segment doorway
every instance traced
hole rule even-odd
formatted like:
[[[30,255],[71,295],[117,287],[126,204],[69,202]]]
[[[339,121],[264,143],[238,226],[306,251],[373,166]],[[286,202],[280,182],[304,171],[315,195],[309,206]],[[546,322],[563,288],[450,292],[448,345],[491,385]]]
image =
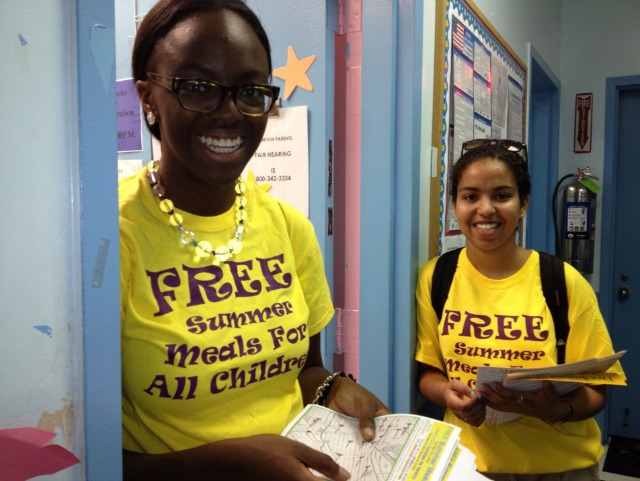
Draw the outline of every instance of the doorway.
[[[560,82],[533,46],[528,43],[530,73],[529,80],[530,88],[529,109],[530,113],[527,138],[530,174],[534,185],[526,218],[525,240],[528,248],[551,253],[555,252],[554,228],[551,214],[551,199],[558,173]]]
[[[639,232],[638,221],[640,214],[640,206],[637,202],[637,160],[640,149],[640,138],[637,134],[637,127],[640,123],[640,75],[607,79],[607,91],[605,121],[605,166],[603,192],[603,216],[602,233],[610,232],[614,235],[603,235],[602,248],[600,303],[604,317],[608,322],[615,350],[628,350],[621,362],[626,374],[628,387],[610,387],[607,414],[606,434],[640,439],[640,408],[637,403],[640,393],[640,351],[632,344],[640,337],[640,325],[637,320],[640,309],[640,257],[634,252]]]

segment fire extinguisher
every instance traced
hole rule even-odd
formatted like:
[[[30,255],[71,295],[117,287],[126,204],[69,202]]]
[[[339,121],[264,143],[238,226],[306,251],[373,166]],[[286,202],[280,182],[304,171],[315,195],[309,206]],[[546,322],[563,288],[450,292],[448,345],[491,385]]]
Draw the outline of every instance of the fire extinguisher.
[[[554,211],[554,222],[556,230],[556,253],[582,273],[592,273],[593,269],[595,238],[597,192],[601,189],[592,179],[599,180],[591,172],[587,167],[583,169],[577,169],[575,173],[566,175],[560,179],[555,188],[553,201]],[[565,180],[572,177],[574,179],[564,188],[562,204],[562,235],[558,231],[557,206],[557,195],[560,184]]]

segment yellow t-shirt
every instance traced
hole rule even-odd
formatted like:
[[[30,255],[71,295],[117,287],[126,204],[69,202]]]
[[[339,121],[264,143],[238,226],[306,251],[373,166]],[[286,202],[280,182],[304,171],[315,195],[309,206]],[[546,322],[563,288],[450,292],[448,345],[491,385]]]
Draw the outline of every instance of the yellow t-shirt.
[[[123,446],[127,450],[154,454],[185,449],[222,439],[265,433],[279,433],[303,406],[297,377],[305,362],[310,337],[320,332],[330,320],[334,312],[324,272],[324,265],[312,225],[300,212],[262,192],[253,182],[247,185],[246,228],[242,251],[220,267],[196,258],[193,246],[184,246],[151,192],[143,171],[121,181],[119,187],[120,213]],[[214,247],[225,243],[235,235],[235,211],[233,207],[229,212],[213,217],[200,217],[181,211],[185,228],[195,232],[197,240],[208,240]]]
[[[539,367],[556,365],[556,342],[553,320],[542,291],[538,253],[533,251],[524,266],[510,277],[500,280],[489,279],[478,272],[469,261],[465,249],[460,254],[457,270],[439,323],[431,303],[431,286],[436,257],[420,269],[417,290],[418,339],[415,357],[417,361],[440,369],[451,379],[457,378],[475,390],[476,368],[482,365],[501,367]],[[536,418],[526,416],[498,426],[492,426],[487,423],[475,428],[463,423],[450,410],[445,410],[445,421],[462,427],[461,443],[476,454],[478,470],[482,472],[530,474],[560,472],[588,467],[598,462],[602,454],[600,430],[594,419],[557,425],[549,425]],[[592,288],[576,269],[565,263],[565,273],[569,306],[570,333],[567,342],[566,363],[613,354],[612,343]],[[623,372],[618,362],[614,369]]]

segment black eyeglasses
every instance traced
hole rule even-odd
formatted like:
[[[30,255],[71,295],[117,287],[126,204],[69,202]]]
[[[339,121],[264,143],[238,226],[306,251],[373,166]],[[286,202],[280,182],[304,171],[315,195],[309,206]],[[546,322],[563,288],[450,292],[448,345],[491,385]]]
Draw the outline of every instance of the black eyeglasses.
[[[264,84],[247,84],[230,87],[216,81],[192,78],[168,77],[152,72],[147,72],[147,77],[157,84],[171,91],[177,95],[180,105],[187,110],[206,114],[216,111],[229,92],[238,110],[243,114],[249,116],[261,116],[266,114],[271,110],[279,95],[280,87]]]
[[[491,145],[496,145],[505,151],[518,153],[526,163],[528,159],[526,144],[518,141],[507,139],[472,139],[474,140],[467,141],[462,144],[462,154],[466,151],[473,150]]]

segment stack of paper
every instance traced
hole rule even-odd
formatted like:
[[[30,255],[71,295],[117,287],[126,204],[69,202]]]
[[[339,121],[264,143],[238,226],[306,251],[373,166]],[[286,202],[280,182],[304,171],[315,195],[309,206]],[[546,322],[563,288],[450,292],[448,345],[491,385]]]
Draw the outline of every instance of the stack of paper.
[[[480,481],[488,479],[476,472],[475,457],[470,451],[459,445],[460,428],[444,422],[421,416],[406,414],[392,414],[376,418],[376,437],[373,441],[364,442],[358,428],[358,420],[317,405],[308,405],[287,427],[282,434],[287,437],[303,443],[333,458],[338,464],[351,473],[351,479],[355,481]]]
[[[542,388],[542,380],[550,380],[560,396],[564,396],[584,384],[593,384],[626,385],[626,379],[623,375],[613,372],[606,372],[610,367],[623,356],[626,351],[620,351],[612,355],[600,358],[595,358],[582,361],[541,368],[502,368],[482,366],[478,368],[477,385],[479,387],[495,382],[501,383],[510,389],[521,391],[534,391]],[[496,425],[520,418],[522,414],[510,412],[497,411],[487,406],[485,422]]]

